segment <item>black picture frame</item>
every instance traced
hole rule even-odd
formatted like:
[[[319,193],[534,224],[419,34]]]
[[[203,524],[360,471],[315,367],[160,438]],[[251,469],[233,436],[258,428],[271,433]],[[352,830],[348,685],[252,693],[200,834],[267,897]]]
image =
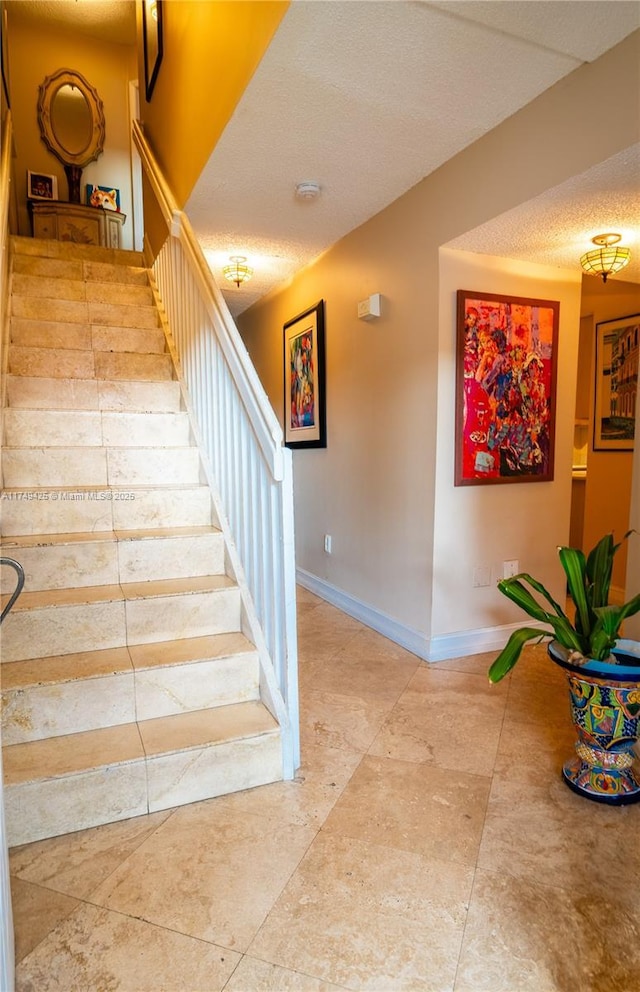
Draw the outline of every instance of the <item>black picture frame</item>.
[[[283,325],[284,415],[284,444],[290,448],[326,448],[326,420],[325,319],[324,300],[320,301],[288,321]]]
[[[594,428],[593,451],[633,451],[635,440],[635,423],[638,383],[640,344],[640,312],[626,316],[596,323],[596,350],[594,404]]]
[[[146,102],[150,102],[162,60],[163,54],[163,0],[142,0],[142,15]]]

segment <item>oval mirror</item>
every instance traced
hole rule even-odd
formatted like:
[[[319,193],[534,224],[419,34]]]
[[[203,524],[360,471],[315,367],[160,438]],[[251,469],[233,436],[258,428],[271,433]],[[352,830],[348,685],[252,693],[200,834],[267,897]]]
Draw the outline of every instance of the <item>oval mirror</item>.
[[[48,148],[65,166],[83,168],[98,157],[103,151],[105,132],[105,124],[103,104],[96,91],[81,74],[67,69],[61,69],[46,78],[39,88],[38,118],[42,139]]]
[[[71,155],[78,155],[86,149],[90,142],[92,134],[92,117],[91,108],[84,93],[77,86],[67,83],[58,88],[54,94],[51,104],[51,124],[54,136],[61,148]]]

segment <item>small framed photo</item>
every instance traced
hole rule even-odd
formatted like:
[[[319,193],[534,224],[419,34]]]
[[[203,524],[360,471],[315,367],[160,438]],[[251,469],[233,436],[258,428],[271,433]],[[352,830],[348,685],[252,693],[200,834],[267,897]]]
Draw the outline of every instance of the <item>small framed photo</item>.
[[[162,0],[142,0],[142,19],[145,81],[145,91],[146,101],[150,103],[163,55],[163,17]]]
[[[57,176],[39,173],[27,170],[27,199],[58,200]]]
[[[559,302],[460,290],[457,295],[457,362],[455,486],[552,481],[554,476],[554,451]]]
[[[326,448],[325,361],[325,343],[324,300],[315,305],[284,324],[284,383],[285,405],[284,415],[285,431],[285,445],[291,448]]]
[[[90,184],[86,184],[86,204],[94,207],[98,207],[116,212],[120,212],[120,190],[109,187]]]
[[[629,316],[602,322],[596,324],[596,365],[594,431],[594,450],[633,451],[634,443],[639,361],[640,313]]]

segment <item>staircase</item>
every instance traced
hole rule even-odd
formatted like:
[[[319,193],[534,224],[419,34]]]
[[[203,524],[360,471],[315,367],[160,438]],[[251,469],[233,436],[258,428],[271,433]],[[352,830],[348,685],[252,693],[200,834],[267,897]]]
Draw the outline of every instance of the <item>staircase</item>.
[[[224,538],[215,525],[209,488],[201,482],[200,463],[146,272],[137,253],[16,237],[12,241],[11,326],[4,433],[1,515],[2,553],[19,561],[26,571],[25,590],[1,628],[2,734],[8,844],[17,845],[282,779],[280,728],[260,699],[258,653],[244,635],[240,588],[226,571]]]

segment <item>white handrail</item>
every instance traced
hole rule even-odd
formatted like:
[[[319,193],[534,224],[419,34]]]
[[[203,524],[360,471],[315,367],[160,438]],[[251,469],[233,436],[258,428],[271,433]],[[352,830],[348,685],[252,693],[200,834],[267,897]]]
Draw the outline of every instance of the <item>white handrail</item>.
[[[221,529],[225,534],[230,563],[243,595],[245,621],[260,655],[263,697],[280,723],[283,742],[283,773],[289,779],[299,764],[299,732],[295,598],[295,573],[291,453],[283,444],[283,433],[222,295],[210,271],[186,215],[179,210],[139,124],[134,121],[133,136],[146,175],[168,229],[168,236],[152,266],[160,301],[167,317],[168,337],[203,460]]]

